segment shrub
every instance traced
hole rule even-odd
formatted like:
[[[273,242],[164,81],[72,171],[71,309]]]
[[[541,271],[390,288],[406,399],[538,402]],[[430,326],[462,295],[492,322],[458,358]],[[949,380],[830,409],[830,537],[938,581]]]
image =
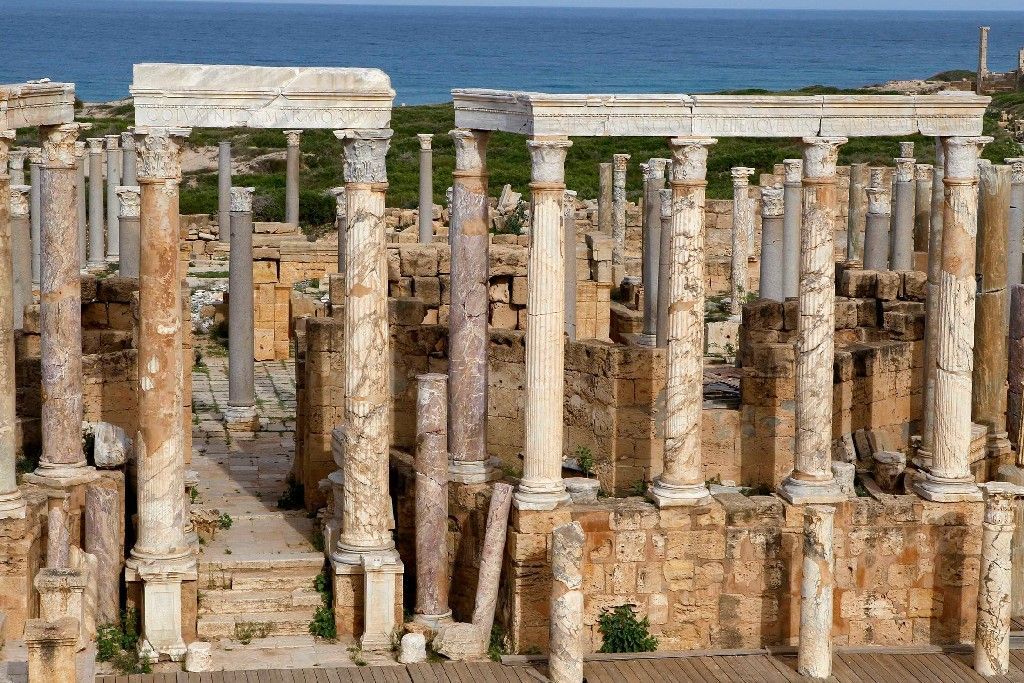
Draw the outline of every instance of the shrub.
[[[633,605],[626,604],[615,607],[604,609],[599,617],[598,624],[603,640],[599,653],[618,653],[649,652],[657,650],[658,641],[649,631],[650,624],[646,617],[641,620],[637,619]]]
[[[328,640],[335,640],[337,636],[333,607],[333,596],[330,578],[325,571],[321,571],[314,580],[314,588],[321,596],[322,603],[317,609],[309,626],[309,633],[316,637]]]

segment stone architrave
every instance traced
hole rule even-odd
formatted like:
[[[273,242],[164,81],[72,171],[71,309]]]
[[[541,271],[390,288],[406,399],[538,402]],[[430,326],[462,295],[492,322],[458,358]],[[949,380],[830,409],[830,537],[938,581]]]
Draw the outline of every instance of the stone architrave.
[[[759,287],[759,298],[784,302],[783,264],[784,190],[781,186],[761,187],[761,214],[762,220]]]
[[[1014,512],[1015,502],[1024,492],[1024,488],[1004,482],[991,482],[980,485],[986,502],[982,530],[980,569],[978,585],[977,614],[974,659],[975,672],[983,676],[1005,676],[1009,672],[1010,660],[1009,655],[1011,619],[1011,543],[1015,530]]]
[[[1007,256],[1008,265],[1007,270],[1007,279],[1009,287],[1024,282],[1022,275],[1022,249],[1024,249],[1024,157],[1004,159],[1011,169],[1011,186],[1009,228],[1009,244]]]
[[[1008,437],[1017,454],[1016,462],[1019,467],[1024,466],[1024,284],[1015,284],[1010,287],[1010,298],[1008,368],[1008,396],[1007,417]]]
[[[659,293],[659,275],[661,236],[661,223],[660,192],[665,186],[665,172],[669,159],[651,158],[646,165],[644,176],[644,207],[642,231],[642,273],[644,293],[643,330],[640,340],[641,345],[656,346],[657,324],[657,304]],[[569,262],[575,266],[574,260]],[[570,253],[568,247],[566,253]]]
[[[15,329],[23,329],[25,307],[33,301],[32,291],[31,254],[32,246],[30,222],[30,185],[10,185],[10,196],[11,245],[13,265],[13,321]]]
[[[103,170],[104,138],[88,138],[88,229],[87,260],[86,264],[90,268],[100,268],[105,265],[104,240],[105,217],[104,210],[104,187]]]
[[[449,317],[448,437],[450,453],[450,480],[461,483],[482,483],[495,478],[499,472],[489,461],[487,453],[488,362],[489,206],[487,195],[487,169],[486,152],[489,133],[456,128],[450,133],[455,145],[455,166],[449,237],[451,252],[451,303]]]
[[[338,274],[344,277],[345,270],[345,257],[347,226],[347,200],[344,186],[331,188],[327,191],[329,195],[333,196],[335,200],[335,227],[338,232]]]
[[[833,647],[832,640],[834,573],[835,562],[834,539],[834,507],[827,505],[809,505],[804,510],[804,523],[799,635],[798,644],[798,672],[802,675],[817,679],[827,679],[831,676]]]
[[[809,137],[803,139],[803,190],[800,281],[798,303],[798,337],[796,345],[796,392],[795,423],[800,426],[795,439],[794,469],[779,488],[781,495],[792,503],[832,503],[845,498],[834,478],[831,465],[835,312],[834,224],[837,211],[836,167],[839,148],[847,139],[840,137]]]
[[[121,184],[124,186],[135,186],[138,184],[137,175],[137,157],[136,140],[134,135],[130,130],[121,134],[120,139],[122,152],[121,169]]]
[[[218,148],[218,221],[219,241],[224,244],[228,244],[230,240],[230,190],[232,186],[232,150],[230,141],[220,141]]]
[[[733,167],[731,171],[733,186],[733,208],[730,311],[735,316],[741,315],[744,298],[750,290],[748,268],[748,263],[751,246],[747,237],[752,233],[755,219],[754,204],[749,195],[749,177],[757,169],[742,167]]]
[[[869,168],[867,163],[852,163],[850,169],[847,240],[847,260],[863,262],[864,254],[864,235],[866,227],[867,199],[866,190],[869,178]]]
[[[432,142],[433,134],[417,134],[420,147],[419,168],[419,198],[418,233],[419,243],[428,244],[433,241],[433,157]]]
[[[229,285],[229,394],[227,407],[224,416],[227,429],[239,431],[252,431],[258,427],[255,391],[254,366],[254,324],[253,253],[253,225],[252,202],[255,187],[232,187],[230,191],[231,201],[229,222],[230,226]]]
[[[123,556],[120,535],[120,527],[122,516],[122,506],[117,488],[100,480],[87,484],[85,496],[83,543],[86,552],[97,558],[97,569],[95,581],[97,587],[97,623],[102,624],[116,623],[120,613],[119,605],[120,577]]]
[[[24,639],[28,655],[27,668],[29,681],[78,681],[77,666],[77,656],[80,628],[78,619],[67,616],[51,623],[42,619],[31,619],[26,624]]]
[[[584,679],[582,637],[584,623],[583,554],[586,537],[580,522],[573,522],[553,529],[551,547],[552,586],[550,607],[549,666],[549,677],[553,683],[582,683]]]
[[[447,375],[432,373],[418,376],[415,471],[416,594],[415,620],[436,630],[441,624],[451,621],[451,611],[448,606],[449,587],[447,542],[448,518]]]
[[[32,246],[32,283],[37,287],[40,283],[40,273],[41,261],[40,256],[41,242],[41,202],[42,168],[43,158],[42,149],[38,147],[28,149],[30,168],[30,219]]]
[[[119,273],[121,277],[137,278],[139,274],[139,265],[141,245],[140,223],[141,195],[141,188],[137,185],[130,186],[118,186],[117,191],[120,209],[119,248]]]
[[[613,215],[612,226],[613,248],[612,252],[613,286],[617,287],[626,275],[625,251],[626,231],[626,181],[628,165],[630,154],[613,154]]]
[[[914,490],[926,499],[947,502],[980,499],[980,493],[970,470],[971,411],[975,310],[977,285],[975,275],[978,198],[978,160],[982,146],[991,141],[991,137],[950,137],[943,140],[945,154],[943,230],[936,327],[942,337],[937,347],[934,408],[935,414],[931,464],[924,476],[915,480]]]
[[[784,294],[787,299],[798,296],[800,265],[801,199],[803,161],[799,159],[785,159],[783,162],[785,170],[784,181],[784,216],[783,239],[783,272]]]
[[[297,226],[299,222],[300,211],[299,200],[299,182],[301,158],[301,150],[300,146],[302,130],[284,130],[287,144],[286,155],[286,180],[285,203],[285,222]]]
[[[28,150],[23,148],[17,148],[8,150],[8,169],[9,181],[12,186],[26,184],[26,178],[24,166],[28,156]],[[2,168],[0,168],[0,175],[2,175]]]
[[[120,135],[106,135],[105,139],[106,159],[106,262],[119,261],[119,249],[120,245],[119,230],[119,213],[117,187],[122,184],[121,179],[121,163],[122,155],[119,145]]]
[[[926,252],[928,248],[931,217],[931,202],[934,170],[932,165],[918,163],[915,167],[915,213],[913,247],[915,252]]]
[[[913,270],[913,262],[915,209],[915,194],[914,177],[916,160],[913,156],[913,143],[901,143],[900,157],[894,159],[895,169],[893,178],[892,215],[892,225],[890,233],[890,265],[892,270],[897,271]]]
[[[576,265],[576,205],[577,191],[567,190],[565,192],[563,221],[565,258],[564,300],[565,314],[565,334],[570,341],[575,341],[577,320],[576,307],[577,270]]]
[[[870,181],[866,189],[867,205],[866,225],[863,254],[863,265],[866,270],[889,271],[889,261],[891,210],[890,194],[883,181],[883,168],[871,168],[870,173]]]
[[[924,347],[922,412],[920,444],[914,458],[915,465],[923,469],[930,467],[934,444],[936,363],[940,338],[940,329],[938,323],[939,294],[942,269],[942,246],[944,199],[944,146],[940,138],[936,138],[935,159],[932,175],[931,209],[928,244],[928,257],[925,312],[925,342]]]
[[[498,598],[502,568],[505,550],[508,521],[514,489],[510,484],[497,482],[493,485],[486,523],[484,542],[480,560],[480,567],[472,623],[478,630],[485,642],[489,639],[493,624]]]
[[[683,137],[670,140],[673,157],[671,182],[672,196],[672,256],[667,341],[666,413],[664,431],[664,470],[654,480],[648,494],[658,507],[667,507],[704,504],[709,498],[702,467],[701,422],[703,385],[705,232],[705,203],[708,148],[717,142],[714,138]]]
[[[528,142],[532,163],[531,195],[532,203],[532,227],[528,266],[528,289],[526,345],[525,430],[524,473],[513,501],[518,509],[551,510],[570,500],[561,475],[563,452],[564,351],[564,253],[563,206],[565,197],[564,164],[571,141],[563,138],[535,138]]]
[[[664,189],[659,191],[660,207],[660,238],[658,281],[657,328],[656,347],[666,349],[668,337],[668,321],[671,292],[672,252],[672,221],[673,211],[672,200],[673,194],[671,189]]]
[[[77,201],[79,260],[83,269],[87,261],[88,223],[87,210],[88,206],[87,195],[87,179],[86,170],[87,164],[86,153],[87,143],[83,141],[75,141],[75,153],[77,177]]]
[[[611,235],[613,222],[613,164],[609,162],[601,162],[599,166],[598,227],[598,229],[602,234]]]

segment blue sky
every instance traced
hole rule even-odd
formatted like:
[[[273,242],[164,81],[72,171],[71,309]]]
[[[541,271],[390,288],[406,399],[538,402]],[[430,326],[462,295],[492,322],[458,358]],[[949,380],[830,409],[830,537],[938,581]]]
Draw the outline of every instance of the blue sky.
[[[1024,2],[1020,0],[521,0],[188,0],[195,2],[215,1],[222,2],[275,3],[358,4],[423,5],[553,6],[604,7],[631,8],[640,7],[701,8],[812,9],[828,9],[841,10],[860,9],[891,10],[896,9],[919,10],[943,10],[976,11],[993,10],[1024,11]]]

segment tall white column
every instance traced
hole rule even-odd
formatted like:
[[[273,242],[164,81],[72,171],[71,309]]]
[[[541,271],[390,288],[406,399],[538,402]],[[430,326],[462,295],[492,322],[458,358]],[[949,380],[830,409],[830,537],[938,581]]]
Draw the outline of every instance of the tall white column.
[[[121,184],[121,165],[122,153],[119,147],[120,135],[107,135],[105,139],[106,149],[106,227],[107,231],[106,250],[106,261],[110,262],[119,261],[119,212],[117,189]]]
[[[339,275],[344,276],[345,270],[345,263],[347,223],[347,199],[344,185],[327,189],[328,194],[335,198],[335,224],[338,234],[338,271]]]
[[[829,679],[832,669],[832,640],[834,569],[835,562],[834,541],[834,507],[827,505],[809,505],[804,510],[804,524],[799,635],[798,646],[798,672],[802,675],[817,679]]]
[[[124,277],[137,278],[139,274],[139,266],[141,246],[140,221],[140,197],[141,189],[137,184],[130,186],[118,186],[117,191],[120,206],[119,227],[119,276]]]
[[[883,168],[871,168],[869,184],[866,190],[867,198],[867,209],[863,265],[866,270],[889,271],[889,263],[891,210],[890,193],[883,180]]]
[[[1009,654],[1011,621],[1011,543],[1015,528],[1014,513],[1015,501],[1024,491],[1021,487],[1005,482],[989,482],[981,486],[985,501],[978,589],[976,631],[974,654],[974,668],[981,676],[1005,676],[1009,672],[1010,662]]]
[[[915,464],[924,470],[930,467],[934,445],[936,364],[940,335],[938,314],[939,298],[939,286],[942,270],[942,249],[945,160],[944,146],[940,138],[936,138],[931,201],[931,212],[928,248],[928,265],[925,310],[925,336],[923,374],[922,422],[921,440],[914,459]]]
[[[780,487],[780,494],[794,504],[837,502],[845,497],[833,476],[831,464],[835,314],[835,272],[834,233],[837,208],[836,167],[839,147],[847,141],[842,137],[805,137],[803,141],[803,178],[800,283],[798,301],[798,329],[795,392],[797,398],[795,412],[796,431],[794,469]]]
[[[668,316],[671,293],[672,251],[672,188],[659,190],[660,219],[661,223],[660,232],[659,264],[658,279],[657,330],[656,344],[658,348],[666,348],[668,336]]]
[[[30,166],[30,220],[32,247],[32,284],[38,286],[40,282],[40,272],[41,202],[42,166],[43,160],[41,147],[33,147],[28,150]]]
[[[984,82],[989,73],[987,64],[988,48],[988,42],[990,27],[982,25],[979,29],[979,48],[978,65],[976,77],[976,86],[975,90],[977,94],[983,94]]]
[[[644,291],[644,305],[643,332],[639,342],[652,347],[656,345],[657,323],[657,308],[659,281],[658,275],[660,259],[661,229],[660,192],[664,187],[666,166],[670,161],[666,159],[651,158],[646,165],[644,176],[644,205],[642,243],[642,279]]]
[[[232,185],[232,153],[230,141],[220,141],[218,149],[218,219],[219,241],[224,244],[228,244],[230,240],[230,189]]]
[[[783,271],[782,265],[783,257],[784,190],[781,186],[761,187],[761,213],[762,221],[759,282],[759,294],[760,298],[783,302],[784,298]]]
[[[86,142],[78,140],[75,144],[75,153],[77,176],[77,208],[78,230],[79,260],[80,264],[84,269],[87,259],[87,241],[88,229],[87,210],[88,204],[87,200],[86,149]]]
[[[104,207],[104,189],[103,170],[104,138],[88,138],[89,185],[88,218],[88,241],[87,268],[102,268],[105,264],[104,241],[104,226],[105,222]]]
[[[33,301],[32,291],[31,262],[30,203],[29,196],[31,188],[26,185],[10,185],[10,211],[14,288],[14,329],[24,329],[24,308]]]
[[[867,197],[865,192],[868,182],[868,163],[852,163],[850,167],[849,198],[848,203],[847,250],[847,260],[863,262],[864,236],[866,225]]]
[[[701,422],[703,395],[705,225],[706,174],[708,149],[718,141],[712,138],[681,137],[670,140],[673,157],[671,170],[672,208],[672,268],[669,287],[671,292],[668,315],[666,399],[664,437],[664,470],[655,479],[647,494],[658,507],[667,507],[704,504],[709,498],[702,465]]]
[[[433,175],[432,134],[418,134],[417,137],[420,145],[419,170],[419,202],[418,225],[419,243],[428,244],[433,241]]]
[[[733,167],[731,171],[733,186],[733,212],[730,310],[733,315],[741,315],[743,303],[750,289],[748,271],[750,247],[748,236],[752,233],[755,220],[754,205],[749,195],[749,178],[757,169],[744,167]]]
[[[940,335],[937,346],[936,361],[933,449],[930,468],[915,483],[915,490],[925,499],[946,502],[980,499],[981,495],[970,470],[971,412],[975,309],[977,285],[975,275],[978,208],[978,160],[982,147],[993,139],[989,137],[952,137],[944,139],[945,165],[944,187],[945,191],[940,281],[937,302],[937,329]]]
[[[524,474],[514,497],[514,503],[518,509],[551,510],[569,500],[561,474],[563,450],[564,350],[564,233],[562,225],[565,192],[564,163],[571,142],[564,138],[534,138],[528,142],[532,163],[531,197],[532,201],[532,226],[528,268],[528,319],[526,337],[526,373]]]
[[[626,182],[628,165],[630,154],[613,154],[613,217],[612,226],[613,248],[612,257],[613,279],[613,286],[619,286],[626,275],[625,254],[626,226]]]
[[[800,268],[800,256],[802,165],[802,159],[787,159],[783,161],[785,170],[784,181],[783,271],[784,293],[786,298],[797,297]]]
[[[1004,159],[1011,168],[1011,188],[1008,263],[1008,286],[1022,283],[1022,243],[1024,243],[1024,157]]]
[[[890,236],[890,264],[892,271],[910,271],[913,266],[913,244],[915,201],[914,175],[916,160],[913,156],[914,151],[912,142],[900,142],[900,157],[894,159],[895,167],[893,180],[892,225]]]
[[[285,222],[294,225],[299,225],[300,208],[299,201],[299,182],[301,159],[301,150],[300,146],[302,130],[284,130],[287,144],[286,161],[285,221]]]

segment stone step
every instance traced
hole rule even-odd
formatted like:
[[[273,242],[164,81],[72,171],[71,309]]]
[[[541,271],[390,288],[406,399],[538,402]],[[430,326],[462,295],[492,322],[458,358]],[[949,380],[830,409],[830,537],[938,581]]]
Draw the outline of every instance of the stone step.
[[[304,556],[269,560],[265,558],[246,560],[230,560],[227,555],[219,557],[215,560],[201,560],[198,572],[198,584],[201,590],[229,589],[245,591],[312,589],[314,579],[324,567],[323,555]]]
[[[199,616],[212,614],[258,614],[289,611],[296,608],[309,608],[315,610],[322,602],[320,595],[310,586],[291,590],[267,590],[251,591],[231,589],[227,590],[199,590]]]
[[[309,633],[309,626],[315,612],[315,608],[305,608],[285,611],[248,615],[215,614],[200,616],[197,621],[197,635],[200,640],[230,639],[237,640],[265,638],[269,636],[290,636],[305,635]]]

